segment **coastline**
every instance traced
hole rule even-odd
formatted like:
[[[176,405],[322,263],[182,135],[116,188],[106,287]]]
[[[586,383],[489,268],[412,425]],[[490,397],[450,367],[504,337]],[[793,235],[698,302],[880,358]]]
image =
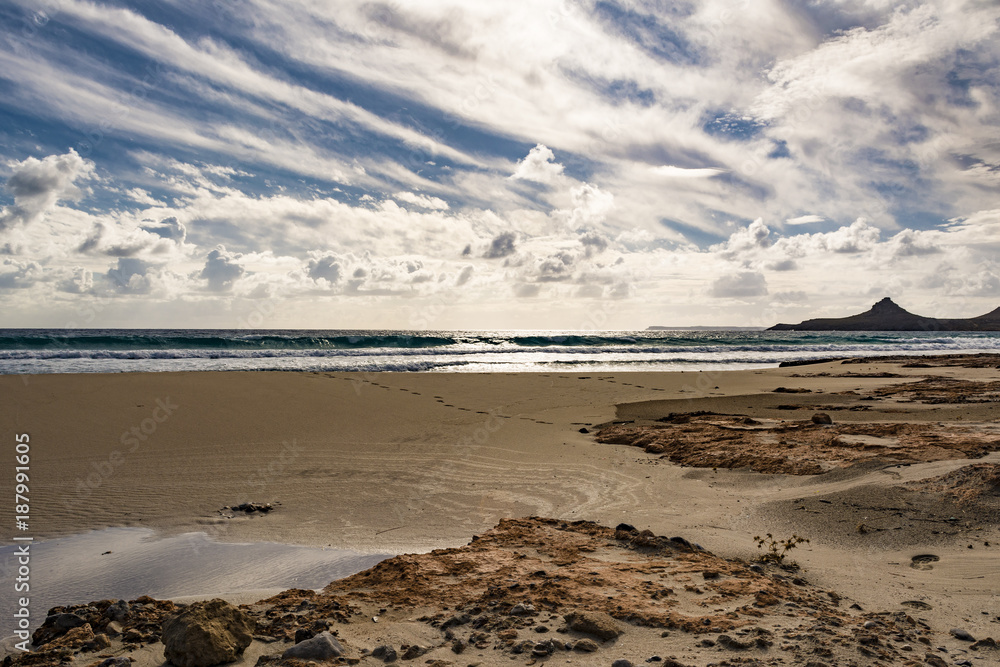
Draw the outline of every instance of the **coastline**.
[[[748,559],[757,554],[751,537],[767,532],[783,535],[808,526],[810,542],[794,553],[812,583],[851,598],[867,610],[906,593],[935,600],[920,615],[936,628],[961,624],[977,635],[1000,635],[996,619],[986,613],[1000,577],[987,541],[1000,545],[996,524],[950,535],[917,526],[881,529],[877,490],[945,475],[973,463],[1000,462],[996,452],[973,460],[961,457],[908,464],[860,466],[817,476],[774,474],[707,467],[685,467],[633,446],[597,442],[596,431],[611,422],[706,410],[761,419],[807,420],[817,405],[834,406],[889,387],[872,409],[831,411],[835,422],[956,423],[990,431],[995,401],[930,402],[890,393],[891,387],[932,375],[951,381],[1000,382],[996,367],[903,368],[899,362],[867,362],[846,366],[840,362],[767,370],[672,373],[395,374],[224,372],[95,375],[0,376],[0,391],[13,407],[2,416],[4,433],[31,433],[33,459],[32,528],[38,540],[114,526],[142,526],[167,537],[197,530],[220,542],[271,542],[387,553],[419,553],[462,546],[507,518],[538,516],[613,525],[624,522],[660,535],[681,535],[722,557]],[[855,519],[848,502],[871,500],[873,533],[866,537],[833,526]],[[247,515],[224,509],[244,502],[273,503],[274,511]],[[910,567],[911,557],[929,549],[941,560],[931,571]],[[801,410],[778,410],[776,396],[785,404],[802,403]],[[816,523],[801,520],[820,513],[830,518]],[[779,387],[807,390],[795,393],[774,392]]]

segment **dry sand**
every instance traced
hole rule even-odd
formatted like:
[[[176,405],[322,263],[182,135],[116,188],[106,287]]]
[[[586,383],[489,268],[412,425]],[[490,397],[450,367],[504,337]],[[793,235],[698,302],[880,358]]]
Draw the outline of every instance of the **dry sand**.
[[[465,545],[506,518],[536,516],[614,526],[622,521],[658,535],[680,535],[723,558],[751,558],[757,553],[752,537],[769,532],[784,538],[795,531],[811,539],[793,553],[811,587],[836,592],[865,611],[906,611],[932,628],[932,647],[945,646],[947,664],[962,656],[981,664],[999,664],[1000,653],[972,652],[947,632],[957,626],[977,637],[1000,637],[995,601],[1000,594],[1000,530],[992,491],[969,500],[960,480],[966,465],[1000,462],[995,450],[997,405],[990,382],[1000,382],[996,364],[913,368],[889,361],[858,364],[831,363],[758,371],[697,373],[515,374],[187,373],[0,377],[2,434],[30,433],[32,450],[31,532],[37,540],[111,526],[148,526],[169,535],[199,529],[224,542],[265,541],[409,554]],[[805,422],[817,410],[832,415],[834,429],[871,423],[927,426],[976,445],[924,460],[893,457],[895,434],[839,436],[865,463],[847,467],[842,446],[821,475],[776,474],[684,465],[699,462],[596,439],[600,426],[657,427],[666,415],[700,411],[744,416],[773,427],[782,420]],[[619,652],[564,656],[577,664],[607,664],[620,656],[639,662],[652,655],[671,655],[670,640],[639,629]],[[723,664],[717,648],[700,649],[684,638],[685,664]],[[244,502],[274,503],[275,511],[248,517],[223,508]],[[453,657],[457,664],[508,664],[508,653],[486,651],[483,657]],[[426,642],[441,632],[402,616],[399,627]],[[795,654],[773,651],[754,658],[798,664]],[[0,508],[0,521],[12,525],[10,504]],[[10,488],[12,467],[0,471],[5,488]],[[929,554],[940,560],[912,564],[913,557]],[[156,644],[141,650],[156,665]],[[924,664],[924,645],[912,657]],[[811,391],[775,393],[776,387]],[[253,655],[268,653],[256,641]],[[857,664],[872,664],[859,652]]]

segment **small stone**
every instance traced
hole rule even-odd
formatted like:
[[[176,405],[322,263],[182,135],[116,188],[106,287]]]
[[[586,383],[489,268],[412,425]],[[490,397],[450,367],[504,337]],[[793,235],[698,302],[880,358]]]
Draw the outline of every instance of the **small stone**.
[[[717,639],[717,642],[721,647],[732,650],[745,650],[753,647],[755,642],[744,642],[725,634],[720,634]]]
[[[953,628],[949,631],[954,637],[962,641],[975,642],[976,640],[970,633],[963,629],[959,628]]]
[[[579,429],[579,433],[585,434],[589,434],[591,432],[586,427],[582,427]]]
[[[534,606],[529,603],[518,603],[511,608],[508,615],[517,616],[523,616],[533,614],[535,610]]]
[[[589,653],[599,651],[599,645],[593,640],[586,638],[582,638],[576,642],[573,646],[574,651]]]
[[[130,611],[129,603],[124,600],[119,600],[112,604],[106,609],[105,614],[106,616],[114,621],[123,622],[126,618]]]
[[[112,637],[116,637],[122,634],[123,627],[121,623],[117,621],[112,621],[107,624],[105,632],[108,636]]]
[[[536,627],[535,626],[534,631],[537,633],[544,633],[549,632],[549,628],[544,625],[540,625]]]
[[[429,649],[416,645],[411,645],[403,652],[402,657],[403,660],[411,660],[421,656],[428,652]]]
[[[833,423],[832,419],[829,414],[820,412],[816,412],[818,413],[813,414],[811,418],[812,423],[820,425],[830,425]]]
[[[762,574],[766,571],[764,569],[761,565],[757,564],[753,564],[749,566],[749,570],[755,573]]]
[[[326,660],[342,656],[345,652],[344,648],[336,638],[328,631],[324,631],[289,648],[282,655],[282,659],[293,658],[312,660]]]
[[[593,635],[604,640],[613,639],[623,634],[624,630],[617,621],[607,614],[602,612],[595,612],[583,610],[577,610],[564,616],[570,629],[574,631]]]
[[[948,667],[946,662],[943,659],[936,655],[929,652],[925,654],[925,662],[932,667]]]
[[[451,650],[456,654],[460,654],[464,652],[467,647],[467,645],[463,640],[459,639],[455,639],[451,645]]]
[[[987,638],[977,641],[969,647],[973,650],[978,650],[982,648],[996,649],[1000,648],[1000,644],[996,640],[991,637],[987,637]]]
[[[99,652],[110,648],[111,644],[107,634],[100,633],[95,635],[91,641],[84,645],[83,650],[86,652]]]
[[[294,643],[297,644],[312,638],[317,634],[313,631],[307,628],[299,628],[295,630],[294,639]]]
[[[396,661],[398,657],[397,653],[393,647],[386,645],[381,645],[372,650],[371,655],[376,658],[388,663]]]
[[[633,667],[633,663],[628,660],[624,659],[619,659],[612,662],[612,667]]]
[[[118,656],[105,659],[105,660],[97,664],[97,667],[131,667],[131,660],[125,656]]]
[[[870,620],[864,623],[864,628],[869,629],[875,628],[879,625],[874,621]]]

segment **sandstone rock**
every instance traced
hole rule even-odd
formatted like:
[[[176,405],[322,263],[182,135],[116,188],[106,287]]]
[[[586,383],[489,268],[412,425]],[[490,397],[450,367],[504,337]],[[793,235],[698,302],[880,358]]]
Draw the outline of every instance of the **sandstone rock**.
[[[429,649],[416,645],[411,645],[403,652],[402,657],[403,660],[411,660],[421,656],[428,652]]]
[[[617,621],[606,613],[581,610],[577,610],[564,616],[570,629],[574,631],[593,635],[604,640],[613,639],[623,634],[624,630]]]
[[[812,423],[822,425],[829,425],[833,424],[832,419],[829,414],[819,412],[812,415],[811,419]]]
[[[319,660],[326,660],[342,656],[345,652],[344,648],[336,638],[328,631],[324,631],[289,648],[282,655],[282,659],[293,658]]]
[[[240,610],[224,600],[216,599],[210,601],[194,603],[178,614],[169,618],[163,623],[162,638],[165,658],[176,667],[206,667],[236,660],[252,641],[253,622]]]
[[[737,639],[725,634],[720,634],[717,639],[717,643],[722,647],[731,650],[745,650],[751,648],[755,645],[753,641],[745,642]]]
[[[103,633],[99,633],[94,636],[94,639],[83,646],[83,650],[87,652],[96,652],[103,651],[111,647],[111,643],[107,635]]]
[[[107,634],[112,637],[116,637],[122,634],[123,628],[122,624],[118,621],[112,621],[107,624],[106,629]]]
[[[582,638],[573,645],[573,650],[581,652],[591,653],[599,650],[599,645],[591,639],[586,638]]]
[[[94,640],[95,636],[90,625],[85,623],[84,625],[71,629],[62,636],[46,644],[45,649],[47,651],[61,648],[76,649],[82,648],[86,644]]]

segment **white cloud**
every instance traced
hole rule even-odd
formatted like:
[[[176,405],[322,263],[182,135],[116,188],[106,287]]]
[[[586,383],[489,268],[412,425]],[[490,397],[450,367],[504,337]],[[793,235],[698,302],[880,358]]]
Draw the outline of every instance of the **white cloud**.
[[[208,253],[203,269],[197,277],[207,281],[208,290],[218,292],[231,290],[235,282],[241,278],[246,272],[243,266],[237,261],[240,256],[228,252],[224,246],[220,245]]]
[[[798,225],[815,223],[824,221],[826,219],[822,216],[810,214],[784,220],[787,225]]]
[[[515,179],[528,180],[546,184],[552,184],[556,178],[562,174],[564,168],[562,164],[556,163],[553,151],[544,145],[539,144],[530,150],[527,156],[518,162],[515,170],[510,178]]]
[[[0,211],[0,231],[14,224],[28,224],[37,220],[50,210],[61,200],[72,200],[80,197],[82,193],[75,183],[78,179],[85,179],[94,177],[94,165],[77,154],[75,150],[70,149],[65,155],[49,155],[41,160],[31,157],[12,165],[12,172],[6,183],[6,189],[14,196],[14,204]]]
[[[422,208],[434,210],[447,210],[449,207],[448,203],[439,198],[425,195],[420,195],[410,192],[396,192],[393,197],[404,202],[412,204]]]
[[[665,165],[652,168],[652,172],[657,175],[669,178],[708,178],[725,172],[725,170],[716,168],[683,168],[674,166]]]

